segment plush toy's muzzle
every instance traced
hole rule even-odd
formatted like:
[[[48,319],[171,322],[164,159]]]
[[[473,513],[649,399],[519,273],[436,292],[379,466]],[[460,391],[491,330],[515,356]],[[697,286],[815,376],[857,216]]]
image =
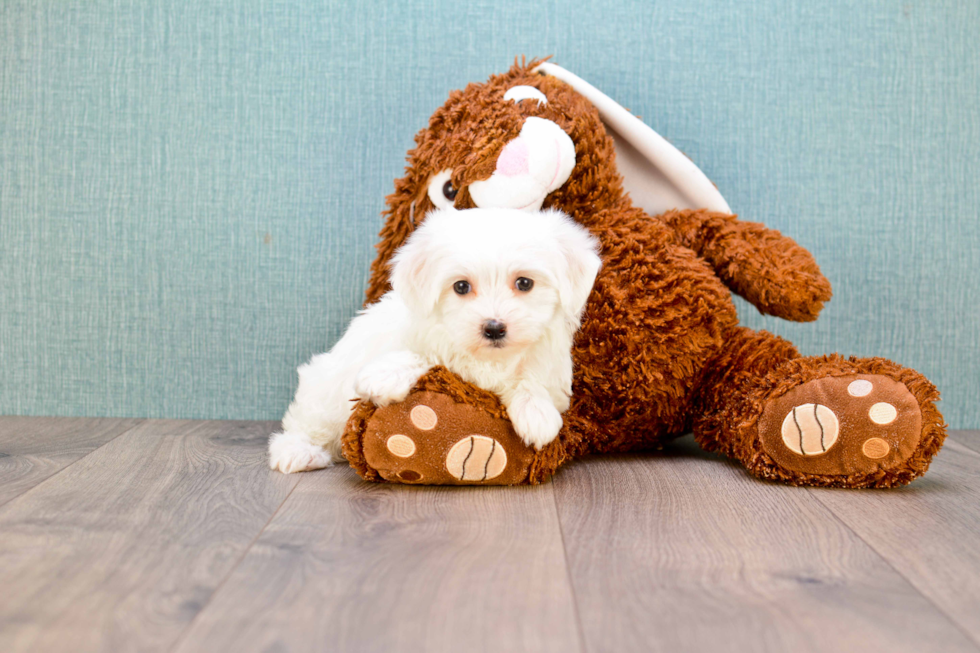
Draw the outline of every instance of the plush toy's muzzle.
[[[536,117],[528,117],[519,136],[506,144],[497,158],[494,172],[489,179],[470,184],[470,197],[479,208],[513,208],[529,210],[539,210],[547,195],[561,187],[568,179],[575,165],[575,147],[570,137],[553,121]]]

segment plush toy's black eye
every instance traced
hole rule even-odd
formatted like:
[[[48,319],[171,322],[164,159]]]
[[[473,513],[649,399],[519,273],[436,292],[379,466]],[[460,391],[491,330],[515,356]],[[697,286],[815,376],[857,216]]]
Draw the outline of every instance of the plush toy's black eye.
[[[533,287],[534,283],[531,279],[525,277],[521,277],[516,280],[516,289],[522,292],[526,292],[530,291]]]
[[[447,180],[442,188],[442,194],[449,200],[453,202],[458,192],[458,189],[454,188],[451,181]]]
[[[465,295],[469,293],[471,289],[471,286],[469,282],[464,280],[459,281],[455,282],[453,288],[456,293],[460,295]]]

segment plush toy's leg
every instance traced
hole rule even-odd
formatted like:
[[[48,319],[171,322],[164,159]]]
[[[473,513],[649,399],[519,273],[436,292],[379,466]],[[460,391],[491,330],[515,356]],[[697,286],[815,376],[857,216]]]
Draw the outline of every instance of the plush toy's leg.
[[[934,404],[939,395],[934,386],[919,373],[881,358],[845,358],[841,356],[801,357],[791,343],[770,334],[737,328],[724,352],[709,368],[701,390],[692,427],[697,441],[705,448],[737,458],[753,475],[796,485],[847,487],[889,487],[903,485],[924,473],[945,439],[945,424]]]
[[[354,469],[366,480],[429,485],[507,485],[539,483],[549,477],[566,458],[562,435],[539,452],[527,447],[513,430],[504,408],[494,395],[464,382],[443,367],[436,367],[422,377],[406,400],[379,409],[369,402],[359,403],[347,425],[343,440],[343,453]]]

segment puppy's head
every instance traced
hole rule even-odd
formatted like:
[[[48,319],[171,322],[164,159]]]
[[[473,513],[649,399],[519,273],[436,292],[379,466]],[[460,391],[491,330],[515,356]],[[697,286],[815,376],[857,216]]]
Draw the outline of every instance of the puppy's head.
[[[416,317],[432,326],[433,335],[457,350],[484,357],[494,357],[520,351],[558,329],[568,334],[576,329],[601,264],[597,240],[561,212],[553,210],[531,213],[514,209],[481,209],[457,210],[450,208],[433,211],[395,256],[392,268],[392,285]]]

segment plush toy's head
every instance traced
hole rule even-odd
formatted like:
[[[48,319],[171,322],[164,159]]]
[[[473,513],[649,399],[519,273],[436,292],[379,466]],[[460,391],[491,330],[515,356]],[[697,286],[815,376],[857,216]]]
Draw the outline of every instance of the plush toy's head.
[[[410,154],[406,180],[419,192],[417,214],[429,207],[452,204],[457,208],[496,207],[540,209],[548,196],[549,204],[568,206],[584,201],[608,203],[621,194],[621,182],[615,168],[612,142],[592,104],[563,81],[533,70],[539,62],[533,61],[526,65],[515,64],[509,72],[452,92],[447,102],[433,114],[428,128],[416,135],[416,147]]]
[[[697,167],[640,121],[589,84],[553,64],[534,61],[517,63],[506,73],[452,92],[447,102],[434,113],[427,128],[415,135],[416,147],[409,152],[405,176],[396,182],[395,192],[388,197],[387,222],[382,231],[367,301],[375,301],[389,288],[388,275],[391,255],[433,208],[513,208],[533,211],[543,208],[558,208],[588,228],[600,212],[624,200],[624,182],[637,204],[655,213],[669,208],[704,207],[727,210],[727,206]]]

